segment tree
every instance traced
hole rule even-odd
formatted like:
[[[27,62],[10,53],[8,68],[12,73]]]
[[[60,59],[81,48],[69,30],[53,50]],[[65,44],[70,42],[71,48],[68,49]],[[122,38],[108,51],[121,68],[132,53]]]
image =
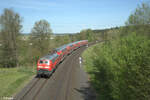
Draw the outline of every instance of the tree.
[[[150,5],[147,3],[142,3],[141,5],[137,7],[134,13],[130,15],[126,23],[126,25],[137,25],[150,24]]]
[[[35,60],[36,60],[41,56],[47,53],[48,53],[50,46],[50,36],[52,35],[52,31],[50,27],[50,23],[49,25],[48,21],[44,20],[40,20],[40,21],[35,22],[34,26],[31,31],[31,35],[30,37],[32,45],[33,43],[32,48],[32,52],[33,50],[32,54]]]
[[[130,15],[127,21],[124,23],[127,25],[120,30],[121,32],[120,36],[123,36],[133,33],[133,32],[137,34],[148,35],[146,36],[150,37],[150,4],[148,3],[144,3],[144,2],[140,5],[138,5],[134,12]]]
[[[79,34],[78,35],[78,40],[85,40],[86,38],[86,30],[81,30]]]
[[[78,37],[79,35],[79,40],[86,40],[90,41],[90,42],[95,40],[95,35],[91,29],[84,29],[86,30],[82,30],[79,34]]]
[[[71,43],[71,39],[70,39],[69,35],[65,35],[61,38],[64,38],[62,40],[63,44],[66,44]]]
[[[22,26],[21,24],[22,20],[19,14],[14,12],[12,9],[4,9],[4,11],[2,15],[0,17],[0,22],[1,38],[1,44],[2,42],[1,51],[1,61],[0,63],[5,67],[13,67],[17,66],[18,62],[18,57],[17,53],[18,48],[17,43],[18,36],[20,35]]]
[[[88,41],[91,42],[95,40],[95,35],[91,29],[87,29],[86,32]]]

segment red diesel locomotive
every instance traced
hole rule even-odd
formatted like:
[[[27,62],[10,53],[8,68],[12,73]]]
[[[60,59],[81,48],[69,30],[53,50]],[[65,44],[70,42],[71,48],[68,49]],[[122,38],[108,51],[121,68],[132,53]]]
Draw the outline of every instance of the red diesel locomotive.
[[[57,54],[55,52],[54,54],[45,56],[39,59],[37,65],[37,76],[43,76],[41,75],[46,76],[50,76],[52,73],[56,68],[56,67],[60,61],[61,60]]]

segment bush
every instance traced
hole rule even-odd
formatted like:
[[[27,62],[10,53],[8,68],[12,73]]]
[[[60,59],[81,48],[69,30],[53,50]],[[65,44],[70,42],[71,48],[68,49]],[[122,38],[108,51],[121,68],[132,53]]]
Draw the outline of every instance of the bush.
[[[97,46],[91,47],[94,48],[87,51],[83,55],[83,56],[85,60],[85,65],[87,70],[91,76],[91,81],[93,85],[96,89],[99,95],[100,100],[148,100],[150,97],[150,45],[150,40],[145,36],[143,36],[137,35],[133,33],[120,39],[113,40],[110,42],[106,42]],[[91,55],[86,55],[86,54],[90,54]]]

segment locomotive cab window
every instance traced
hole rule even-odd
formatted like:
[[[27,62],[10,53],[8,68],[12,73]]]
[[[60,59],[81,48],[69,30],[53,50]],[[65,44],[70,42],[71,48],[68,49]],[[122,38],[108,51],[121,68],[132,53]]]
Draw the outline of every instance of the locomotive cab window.
[[[48,64],[48,61],[45,61],[46,64]]]
[[[49,61],[45,61],[45,64],[49,65]]]
[[[43,62],[44,61],[40,60],[40,64],[43,64]]]

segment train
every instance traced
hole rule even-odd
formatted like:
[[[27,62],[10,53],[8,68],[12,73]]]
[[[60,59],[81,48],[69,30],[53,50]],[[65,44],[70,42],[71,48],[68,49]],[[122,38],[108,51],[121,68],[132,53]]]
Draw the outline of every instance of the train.
[[[79,48],[83,46],[88,45],[88,40],[80,40],[82,41],[77,41],[72,43],[66,44],[58,48],[54,49],[52,53],[46,55],[40,58],[37,63],[37,77],[44,77],[42,76],[46,77],[50,77],[51,74],[52,76],[52,74],[56,69],[59,64],[69,55],[74,51]]]

